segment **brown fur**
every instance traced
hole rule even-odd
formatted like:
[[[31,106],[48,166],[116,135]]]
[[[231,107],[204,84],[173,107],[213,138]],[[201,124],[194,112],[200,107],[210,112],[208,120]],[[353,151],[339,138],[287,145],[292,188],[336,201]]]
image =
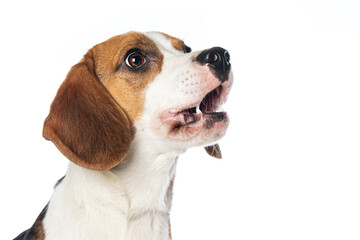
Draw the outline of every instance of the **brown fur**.
[[[124,109],[132,121],[135,121],[143,113],[145,98],[145,88],[153,81],[157,74],[161,72],[163,61],[163,56],[154,42],[145,35],[140,33],[131,32],[127,34],[116,36],[94,47],[95,57],[97,64],[95,70],[101,74],[100,80],[117,101]],[[141,69],[133,71],[128,70],[123,61],[128,50],[133,49],[133,48],[140,49],[142,54],[147,57],[145,66]],[[113,72],[118,67],[119,71]]]
[[[115,166],[126,156],[135,133],[133,123],[143,112],[145,97],[145,90],[147,86],[161,70],[163,60],[163,56],[154,42],[143,34],[131,32],[127,34],[116,36],[92,48],[79,63],[73,67],[60,87],[52,104],[49,115],[44,124],[43,135],[47,140],[51,140],[66,157],[78,165],[87,168],[95,170],[107,170]],[[141,49],[142,54],[146,56],[147,62],[141,70],[132,70],[127,67],[124,61],[126,53],[132,48]]]
[[[210,146],[205,147],[206,152],[211,156],[216,158],[220,159],[222,158],[222,154],[220,149],[219,144],[215,144]]]
[[[185,51],[185,47],[186,47],[183,41],[177,38],[176,38],[164,33],[162,33],[165,37],[171,41],[172,46],[176,49],[180,51]]]
[[[169,224],[169,238],[172,239],[171,229],[171,225],[170,220],[168,224]]]
[[[134,133],[131,122],[129,118],[123,109],[112,97],[96,76],[94,67],[95,67],[92,50],[90,50],[81,62],[75,65],[69,72],[67,77],[60,87],[54,100],[51,106],[50,112],[44,123],[43,135],[47,140],[51,140],[66,157],[75,163],[83,167],[96,170],[106,170],[118,164],[125,156],[129,148]]]
[[[168,190],[168,194],[169,194],[171,195],[171,199],[172,197],[174,185],[175,176],[174,176],[170,183]],[[172,239],[171,228],[171,224],[169,219],[168,225],[169,223],[169,235],[170,239]]]
[[[47,209],[48,205],[47,204],[36,220],[31,228],[27,230],[26,234],[24,235],[22,239],[25,240],[44,240],[45,238],[45,233],[43,225],[43,220],[47,211]]]

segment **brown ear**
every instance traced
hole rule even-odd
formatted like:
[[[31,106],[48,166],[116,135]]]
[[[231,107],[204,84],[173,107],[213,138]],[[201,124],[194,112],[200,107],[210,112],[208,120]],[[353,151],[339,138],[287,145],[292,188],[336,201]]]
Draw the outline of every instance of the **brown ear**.
[[[218,144],[213,144],[215,145],[212,145],[205,147],[206,152],[211,156],[215,158],[221,159],[222,158],[222,154],[220,148]]]
[[[131,122],[126,113],[118,103],[113,98],[97,77],[95,71],[93,56],[90,49],[81,62],[72,67],[65,80],[60,87],[51,105],[50,112],[44,123],[43,134],[44,138],[53,142],[56,146],[66,157],[79,166],[94,170],[107,170],[118,164],[126,155],[129,149],[134,134]]]

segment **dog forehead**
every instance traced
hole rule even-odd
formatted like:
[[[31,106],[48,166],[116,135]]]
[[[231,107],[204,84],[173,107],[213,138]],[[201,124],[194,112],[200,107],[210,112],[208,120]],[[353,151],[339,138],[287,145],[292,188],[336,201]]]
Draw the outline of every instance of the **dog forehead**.
[[[115,36],[97,45],[96,48],[101,48],[102,50],[103,51],[115,49],[120,49],[128,47],[150,48],[150,49],[155,47],[156,45],[155,44],[149,37],[142,33],[138,32],[129,32],[124,34]]]
[[[165,33],[159,32],[149,32],[145,33],[148,37],[154,41],[159,48],[164,50],[178,53],[179,51],[182,53],[184,53],[185,45],[183,41],[175,37],[169,35]]]
[[[112,67],[117,64],[122,57],[131,49],[140,49],[149,52],[157,53],[159,50],[156,43],[150,38],[144,34],[139,32],[129,32],[124,34],[115,36],[103,42],[96,45],[91,49],[93,53],[97,63],[106,70],[107,67]]]

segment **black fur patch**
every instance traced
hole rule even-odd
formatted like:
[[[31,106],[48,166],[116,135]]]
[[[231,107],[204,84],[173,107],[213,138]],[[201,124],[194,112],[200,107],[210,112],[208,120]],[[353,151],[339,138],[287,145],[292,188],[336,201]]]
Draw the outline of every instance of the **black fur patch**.
[[[63,177],[58,180],[54,186],[55,189],[62,181],[65,177],[66,175],[63,176]]]
[[[45,238],[45,233],[43,228],[43,224],[42,222],[45,216],[47,211],[48,206],[47,204],[36,220],[31,228],[23,232],[13,240],[44,240]]]

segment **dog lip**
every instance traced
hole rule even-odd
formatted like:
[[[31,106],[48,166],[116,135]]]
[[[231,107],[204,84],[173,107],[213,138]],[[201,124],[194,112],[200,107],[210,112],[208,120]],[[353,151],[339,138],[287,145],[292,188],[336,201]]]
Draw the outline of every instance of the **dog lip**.
[[[222,122],[225,123],[228,121],[228,116],[226,112],[214,112],[212,113],[205,113],[185,114],[187,113],[182,114],[178,114],[173,118],[171,118],[170,127],[171,131],[176,132],[185,127],[189,127],[196,128],[202,127],[205,129],[212,129],[216,123]]]
[[[223,121],[222,122],[226,123],[228,120],[228,116],[226,112],[225,111],[213,112],[204,112],[196,113],[190,112],[186,110],[183,110],[183,111],[171,113],[169,112],[165,114],[162,115],[162,121],[165,122],[170,125],[171,130],[177,131],[178,130],[183,127],[188,126],[198,126],[203,125],[205,129],[211,129],[214,125],[215,123]]]

